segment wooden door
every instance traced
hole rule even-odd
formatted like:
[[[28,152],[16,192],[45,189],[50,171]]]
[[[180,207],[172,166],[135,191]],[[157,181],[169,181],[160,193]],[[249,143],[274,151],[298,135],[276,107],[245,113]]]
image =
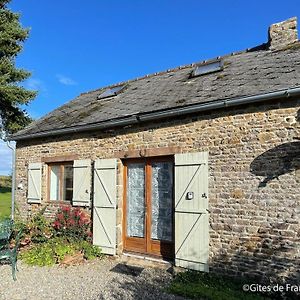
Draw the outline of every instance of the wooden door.
[[[94,170],[94,194],[93,217],[93,244],[101,247],[103,253],[115,255],[116,253],[116,177],[117,163],[116,159],[99,159],[95,161]]]
[[[154,158],[127,160],[125,164],[124,184],[125,188],[124,197],[124,221],[123,225],[124,239],[124,246],[125,250],[148,254],[162,257],[171,258],[174,256],[174,247],[173,220],[174,216],[173,191],[173,160],[169,157],[162,157],[158,158]]]
[[[175,154],[175,262],[176,266],[202,271],[208,271],[209,245],[209,224],[208,201],[208,152],[201,152],[197,153]]]

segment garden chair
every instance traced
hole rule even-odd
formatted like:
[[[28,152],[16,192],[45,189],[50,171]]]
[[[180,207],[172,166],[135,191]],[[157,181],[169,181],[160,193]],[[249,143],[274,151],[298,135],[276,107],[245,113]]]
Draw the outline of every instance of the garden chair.
[[[17,259],[18,249],[22,232],[22,230],[20,230],[17,235],[15,241],[15,246],[11,249],[10,250],[9,243],[6,248],[2,248],[0,251],[0,261],[3,260],[9,261],[12,267],[12,274],[13,280],[16,280],[16,275],[15,275],[17,268]]]
[[[13,225],[13,221],[9,219],[6,219],[0,222],[0,250],[3,248],[7,248],[9,244],[9,242],[12,232]]]

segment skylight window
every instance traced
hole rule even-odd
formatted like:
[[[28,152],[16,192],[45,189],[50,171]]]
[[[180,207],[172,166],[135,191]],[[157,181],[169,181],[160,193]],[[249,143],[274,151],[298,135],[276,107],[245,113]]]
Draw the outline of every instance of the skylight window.
[[[222,60],[218,60],[212,62],[199,65],[197,65],[191,75],[191,77],[195,77],[198,76],[215,72],[223,70],[223,62]]]
[[[111,88],[109,88],[107,89],[98,96],[98,99],[100,99],[114,96],[121,92],[124,89],[125,85],[120,85],[122,86],[118,86]]]

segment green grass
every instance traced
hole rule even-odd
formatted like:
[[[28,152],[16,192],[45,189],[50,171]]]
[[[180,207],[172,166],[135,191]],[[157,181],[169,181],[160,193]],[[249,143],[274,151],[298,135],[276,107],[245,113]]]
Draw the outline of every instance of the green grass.
[[[0,220],[5,218],[9,218],[10,217],[11,209],[11,177],[9,176],[0,176]]]
[[[8,218],[10,217],[11,209],[11,188],[5,187],[1,187],[0,190],[0,219]]]
[[[189,271],[184,273],[179,273],[175,278],[171,284],[167,289],[168,292],[186,297],[193,299],[218,300],[241,300],[239,299],[248,300],[252,300],[271,299],[257,294],[248,292],[249,293],[244,292],[242,288],[243,286],[243,282],[233,280],[230,278],[214,275],[210,273],[202,273],[193,271]]]

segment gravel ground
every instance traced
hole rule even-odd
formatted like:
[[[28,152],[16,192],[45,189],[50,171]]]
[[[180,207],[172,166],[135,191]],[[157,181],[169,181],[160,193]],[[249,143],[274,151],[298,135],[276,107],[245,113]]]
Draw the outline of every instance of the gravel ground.
[[[164,299],[168,300],[175,299],[177,300],[185,298],[167,294],[161,290],[170,283],[173,276],[164,270],[150,268],[146,268],[137,276],[121,274],[117,272],[111,271],[119,262],[115,260],[107,259],[103,260],[97,260],[77,266],[65,267],[56,266],[52,267],[30,267],[24,264],[20,260],[18,263],[17,281],[14,282],[11,275],[11,267],[8,265],[0,265],[0,299],[8,300],[12,300],[16,299],[20,300],[57,299],[91,299],[95,300],[110,299],[120,299],[124,300],[137,299],[141,299],[145,300],[149,299]]]

